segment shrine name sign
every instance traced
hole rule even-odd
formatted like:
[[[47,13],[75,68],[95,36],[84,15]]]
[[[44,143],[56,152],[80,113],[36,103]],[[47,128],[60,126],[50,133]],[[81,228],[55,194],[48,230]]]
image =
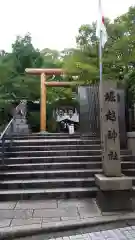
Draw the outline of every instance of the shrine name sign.
[[[121,172],[120,151],[120,140],[119,133],[118,112],[118,100],[117,95],[116,82],[110,81],[104,81],[100,86],[100,95],[101,93],[100,102],[101,122],[101,135],[102,155],[102,163],[104,175],[110,177],[117,177],[121,176]]]

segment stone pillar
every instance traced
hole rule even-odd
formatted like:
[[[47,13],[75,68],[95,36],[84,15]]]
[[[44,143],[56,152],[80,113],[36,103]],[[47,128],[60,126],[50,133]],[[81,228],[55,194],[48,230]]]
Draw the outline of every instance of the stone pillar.
[[[131,208],[131,201],[130,199],[132,187],[132,180],[121,173],[120,149],[119,125],[118,124],[118,104],[116,84],[114,81],[104,81],[100,87],[100,102],[101,136],[102,156],[102,160],[103,174],[97,174],[95,177],[96,183],[99,189],[97,196],[97,202],[100,207],[102,211],[122,210]]]
[[[101,119],[102,125],[101,123],[102,139],[102,156],[103,170],[105,175],[108,176],[114,177],[119,176],[121,176],[121,172],[120,151],[120,139],[119,135],[118,118],[118,107],[117,100],[116,83],[114,82],[107,81],[102,84],[100,91],[100,93],[102,97],[101,102],[102,100],[102,104],[100,109],[101,111]]]

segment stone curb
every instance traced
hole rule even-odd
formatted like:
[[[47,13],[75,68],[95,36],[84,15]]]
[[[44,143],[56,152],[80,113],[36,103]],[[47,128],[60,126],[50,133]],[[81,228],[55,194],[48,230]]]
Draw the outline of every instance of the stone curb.
[[[45,223],[42,227],[40,224],[24,225],[26,226],[9,227],[1,229],[0,230],[0,240],[20,238],[21,237],[26,237],[39,234],[56,232],[63,231],[74,230],[78,228],[91,227],[101,225],[114,223],[119,222],[127,221],[127,223],[128,225],[128,221],[132,220],[135,221],[135,213],[132,213],[123,215],[102,216],[89,218],[84,220],[70,221],[56,222],[55,224]]]

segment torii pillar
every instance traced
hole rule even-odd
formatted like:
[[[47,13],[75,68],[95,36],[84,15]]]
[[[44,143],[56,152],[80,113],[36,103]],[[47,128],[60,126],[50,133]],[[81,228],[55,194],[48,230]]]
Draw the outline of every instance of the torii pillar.
[[[80,85],[80,82],[61,82],[57,81],[53,82],[47,82],[46,80],[47,76],[60,75],[64,74],[64,70],[62,69],[25,69],[25,72],[29,74],[36,75],[40,75],[41,87],[40,105],[40,131],[42,132],[46,132],[46,91],[47,87],[70,87],[74,85]]]

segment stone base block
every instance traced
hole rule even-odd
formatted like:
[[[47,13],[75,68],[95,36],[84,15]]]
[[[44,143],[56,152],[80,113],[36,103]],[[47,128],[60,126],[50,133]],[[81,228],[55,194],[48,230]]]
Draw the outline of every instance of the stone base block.
[[[132,189],[132,179],[124,175],[122,175],[119,177],[107,177],[103,174],[96,174],[95,176],[95,180],[96,184],[99,188],[99,189],[103,191],[107,191],[124,190],[128,190]]]
[[[132,179],[123,175],[120,177],[107,177],[103,174],[96,174],[95,177],[96,184],[100,190],[98,191],[96,200],[101,210],[101,211],[106,212],[118,211],[125,210],[132,210],[132,199],[131,201],[132,193]]]
[[[99,192],[97,194],[96,201],[98,205],[102,212],[106,212],[121,211],[132,210],[132,202],[131,198],[132,194],[132,190],[126,190],[108,191],[103,191],[99,190]]]
[[[41,130],[40,134],[44,135],[49,133],[46,131],[42,131]]]

